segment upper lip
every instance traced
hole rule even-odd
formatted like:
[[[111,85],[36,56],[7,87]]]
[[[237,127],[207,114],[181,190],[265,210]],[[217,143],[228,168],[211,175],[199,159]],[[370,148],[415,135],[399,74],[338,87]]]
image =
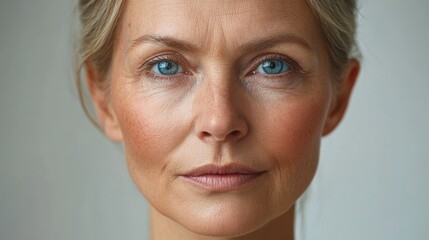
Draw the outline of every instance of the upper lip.
[[[192,176],[197,177],[195,176],[214,175],[221,175],[242,174],[256,174],[261,173],[264,171],[259,171],[243,165],[235,163],[230,163],[232,164],[223,165],[209,164],[198,167],[184,174],[183,176]]]

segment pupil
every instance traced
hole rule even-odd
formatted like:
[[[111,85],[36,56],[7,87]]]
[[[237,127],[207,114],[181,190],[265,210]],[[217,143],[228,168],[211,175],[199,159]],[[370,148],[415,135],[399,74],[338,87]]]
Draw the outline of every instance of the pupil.
[[[273,75],[274,74],[278,74],[289,71],[290,69],[290,65],[281,60],[265,60],[260,64],[256,70],[256,72]]]
[[[158,70],[161,74],[168,75],[173,75],[177,73],[178,71],[178,65],[176,63],[167,61],[163,61],[159,63],[158,64]]]
[[[264,70],[265,73],[270,74],[277,74],[281,72],[283,68],[282,64],[284,64],[280,61],[265,61],[262,66]]]
[[[160,65],[161,68],[166,69],[168,70],[172,68],[172,67],[171,63],[167,62],[161,62]]]
[[[274,69],[276,68],[276,63],[272,61],[267,61],[263,63],[263,67],[265,68]]]

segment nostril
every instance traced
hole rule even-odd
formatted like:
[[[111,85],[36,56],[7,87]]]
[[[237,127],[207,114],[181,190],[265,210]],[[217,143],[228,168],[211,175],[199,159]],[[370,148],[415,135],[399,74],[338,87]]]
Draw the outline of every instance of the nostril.
[[[204,138],[210,137],[212,135],[208,132],[204,131],[200,133],[201,137]]]
[[[216,143],[231,141],[238,141],[242,138],[246,136],[248,130],[247,121],[243,118],[235,114],[231,114],[225,111],[218,111],[213,114],[206,114],[199,118],[197,123],[196,121],[195,132],[198,138],[204,141],[209,142],[218,142]]]
[[[239,130],[235,130],[231,132],[230,135],[234,137],[237,137],[241,135],[241,132]]]
[[[209,138],[213,138],[217,140],[215,141],[223,141],[229,139],[235,139],[239,138],[242,134],[243,133],[239,130],[236,130],[232,131],[227,134],[221,136],[219,135],[213,134],[209,132],[205,131],[200,132],[200,138],[205,139]]]
[[[232,131],[227,134],[220,136],[222,135],[211,134],[210,132],[206,132],[206,131],[200,133],[200,137],[204,139],[213,138],[217,140],[215,141],[225,141],[229,139],[230,140],[236,139],[240,138],[240,137],[242,133],[240,130],[235,130],[233,131]]]

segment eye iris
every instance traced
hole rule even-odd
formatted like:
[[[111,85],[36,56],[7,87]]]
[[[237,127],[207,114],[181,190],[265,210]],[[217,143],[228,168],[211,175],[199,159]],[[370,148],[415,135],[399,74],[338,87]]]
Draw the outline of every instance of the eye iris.
[[[289,66],[283,61],[277,60],[267,60],[269,61],[264,61],[261,65],[261,67],[264,73],[269,74],[278,74],[289,70]]]
[[[166,61],[162,61],[158,63],[158,68],[157,66],[159,73],[160,73],[164,75],[173,75],[178,73],[179,69],[179,65],[173,62]]]

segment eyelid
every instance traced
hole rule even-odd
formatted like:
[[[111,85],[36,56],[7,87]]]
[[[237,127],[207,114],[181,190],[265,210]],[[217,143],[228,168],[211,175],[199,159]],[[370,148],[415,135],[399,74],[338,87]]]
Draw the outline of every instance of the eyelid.
[[[184,57],[178,54],[174,53],[163,53],[155,56],[146,61],[142,64],[139,66],[137,70],[139,75],[144,71],[149,71],[153,68],[152,67],[159,63],[163,61],[170,61],[175,63],[179,65],[183,70],[182,74],[189,74],[189,71],[186,70],[190,68],[190,64],[184,59]]]
[[[245,67],[245,69],[251,69],[247,71],[246,72],[246,76],[252,75],[255,74],[259,74],[255,72],[259,65],[263,63],[264,61],[273,60],[279,60],[283,61],[289,65],[291,69],[289,72],[293,71],[302,72],[302,68],[296,61],[289,57],[282,54],[277,54],[275,53],[271,54],[260,55],[254,58],[252,62]]]

